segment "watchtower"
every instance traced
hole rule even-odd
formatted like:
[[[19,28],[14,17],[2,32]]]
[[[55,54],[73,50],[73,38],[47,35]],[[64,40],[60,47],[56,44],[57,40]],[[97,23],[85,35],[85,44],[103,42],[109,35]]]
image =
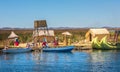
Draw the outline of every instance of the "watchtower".
[[[39,32],[40,30],[44,31],[44,37],[47,37],[45,36],[50,34],[49,33],[48,28],[46,20],[38,20],[34,21],[34,31],[33,35],[34,39],[34,43],[37,43],[39,41],[39,37],[40,33]]]

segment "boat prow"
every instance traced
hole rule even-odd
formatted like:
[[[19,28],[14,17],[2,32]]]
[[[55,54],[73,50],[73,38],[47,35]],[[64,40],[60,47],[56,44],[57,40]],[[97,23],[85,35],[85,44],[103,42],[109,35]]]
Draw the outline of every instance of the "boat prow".
[[[32,48],[10,48],[6,49],[3,49],[2,52],[5,53],[19,53],[28,52],[32,51]]]

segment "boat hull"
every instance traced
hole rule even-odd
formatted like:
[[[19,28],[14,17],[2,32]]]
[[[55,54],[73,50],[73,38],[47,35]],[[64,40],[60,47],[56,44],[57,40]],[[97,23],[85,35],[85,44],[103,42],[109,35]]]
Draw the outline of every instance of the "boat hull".
[[[33,49],[30,48],[10,48],[6,50],[3,49],[2,52],[7,53],[18,53],[29,52]]]
[[[65,46],[65,47],[53,48],[44,48],[42,49],[44,53],[45,52],[69,52],[73,50],[74,46]]]
[[[120,49],[120,45],[116,45],[118,46],[110,44],[107,40],[107,36],[106,36],[102,38],[100,42],[98,41],[97,37],[93,39],[92,44],[92,48],[97,49],[107,50],[111,50]]]

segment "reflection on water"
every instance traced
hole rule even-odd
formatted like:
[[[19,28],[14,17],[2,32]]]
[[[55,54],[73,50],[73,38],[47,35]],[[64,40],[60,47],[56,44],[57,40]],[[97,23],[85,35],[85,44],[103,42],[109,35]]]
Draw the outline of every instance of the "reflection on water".
[[[0,54],[0,72],[119,72],[120,70],[120,51],[112,50],[105,51],[97,50],[94,51],[90,50],[86,50],[82,51],[76,51],[65,53],[60,53],[44,52],[35,51],[27,53],[10,54]]]
[[[95,51],[90,54],[90,58],[91,68],[93,71],[98,70],[100,72],[106,71],[107,72],[120,72],[120,68],[119,70],[120,66],[120,51],[112,50],[105,51],[107,50],[104,51],[98,50],[96,51]]]

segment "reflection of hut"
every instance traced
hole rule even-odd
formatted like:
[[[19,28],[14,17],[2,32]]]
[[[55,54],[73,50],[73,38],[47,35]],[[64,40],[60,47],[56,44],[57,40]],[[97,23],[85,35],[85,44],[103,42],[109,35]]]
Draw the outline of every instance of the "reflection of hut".
[[[37,31],[38,30],[34,31],[33,32],[34,37],[37,37],[37,40],[42,41],[43,41],[44,37],[45,38],[47,39],[47,43],[48,42],[54,41],[54,30],[47,30],[49,31],[46,30],[39,30]],[[49,35],[48,33],[49,32]]]
[[[98,40],[100,40],[105,36],[107,35],[109,37],[110,34],[108,30],[104,28],[100,28],[102,29],[88,29],[90,30],[86,33],[85,37],[87,42],[88,41],[92,41],[93,38],[98,37]]]
[[[64,36],[64,43],[63,41],[64,45],[70,45],[71,42],[70,39],[67,39],[67,36],[71,36],[72,34],[70,32],[67,31],[62,33]]]

